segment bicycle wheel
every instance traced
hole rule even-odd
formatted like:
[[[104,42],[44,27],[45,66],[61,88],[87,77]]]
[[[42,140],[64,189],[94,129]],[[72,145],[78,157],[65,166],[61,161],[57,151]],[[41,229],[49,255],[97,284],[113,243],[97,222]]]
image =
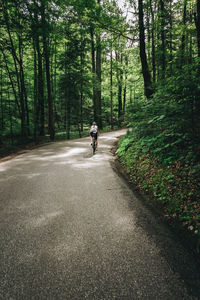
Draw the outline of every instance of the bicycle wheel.
[[[93,137],[92,147],[93,153],[94,156],[96,148],[95,137]]]

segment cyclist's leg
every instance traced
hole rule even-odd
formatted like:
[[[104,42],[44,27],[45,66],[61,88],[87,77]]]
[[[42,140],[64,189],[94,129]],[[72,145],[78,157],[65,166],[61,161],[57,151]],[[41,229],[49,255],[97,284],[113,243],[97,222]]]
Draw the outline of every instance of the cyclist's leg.
[[[98,146],[98,134],[97,133],[95,137],[96,149]]]
[[[90,134],[91,140],[91,146],[93,141],[93,136],[91,132]]]

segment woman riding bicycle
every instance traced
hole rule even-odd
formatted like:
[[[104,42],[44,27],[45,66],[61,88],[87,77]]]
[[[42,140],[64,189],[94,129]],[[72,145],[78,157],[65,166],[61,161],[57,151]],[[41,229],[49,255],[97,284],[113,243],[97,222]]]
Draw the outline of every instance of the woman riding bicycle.
[[[91,146],[92,144],[93,137],[95,137],[95,141],[96,147],[97,149],[98,143],[98,125],[97,127],[96,122],[93,122],[91,127],[90,130],[91,142]]]

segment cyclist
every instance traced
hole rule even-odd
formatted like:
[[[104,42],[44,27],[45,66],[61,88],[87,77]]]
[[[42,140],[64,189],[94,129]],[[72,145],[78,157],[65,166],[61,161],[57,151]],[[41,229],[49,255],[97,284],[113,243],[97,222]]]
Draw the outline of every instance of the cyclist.
[[[91,146],[92,144],[93,135],[95,137],[96,149],[98,145],[98,125],[97,127],[96,122],[93,122],[91,127],[90,130],[91,142]]]

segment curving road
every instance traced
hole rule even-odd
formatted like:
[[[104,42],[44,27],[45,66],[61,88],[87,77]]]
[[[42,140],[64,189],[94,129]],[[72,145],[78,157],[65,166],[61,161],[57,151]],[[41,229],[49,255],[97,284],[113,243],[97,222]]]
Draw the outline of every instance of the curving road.
[[[112,168],[111,163],[114,159],[110,151],[111,146],[124,131],[117,131],[100,135],[98,154],[92,157],[88,138],[52,143],[20,155],[6,162],[0,163],[0,299],[6,300],[43,299],[140,299],[200,299],[200,278],[197,264],[189,252],[181,246],[172,232],[160,222],[154,214],[134,195],[125,182]]]

